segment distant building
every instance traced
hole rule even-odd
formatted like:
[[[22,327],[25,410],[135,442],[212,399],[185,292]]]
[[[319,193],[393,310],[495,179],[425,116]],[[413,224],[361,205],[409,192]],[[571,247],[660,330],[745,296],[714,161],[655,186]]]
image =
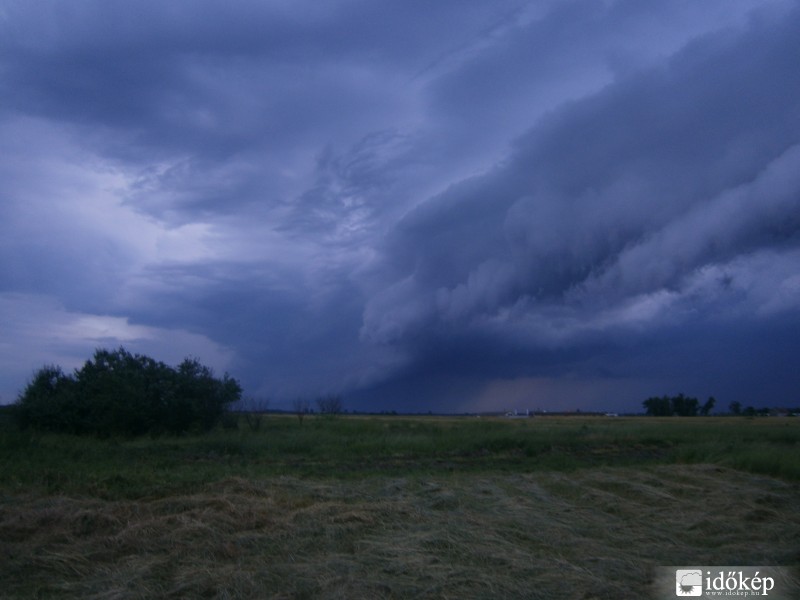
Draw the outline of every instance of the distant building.
[[[531,416],[530,414],[530,410],[526,410],[524,414],[520,413],[516,410],[512,411],[514,412],[508,412],[504,415],[508,418],[527,418]]]

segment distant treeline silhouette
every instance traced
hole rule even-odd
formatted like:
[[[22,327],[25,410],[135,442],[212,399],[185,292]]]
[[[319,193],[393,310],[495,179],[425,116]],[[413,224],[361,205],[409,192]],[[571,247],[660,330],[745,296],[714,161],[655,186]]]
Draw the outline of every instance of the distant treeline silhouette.
[[[646,415],[653,416],[706,416],[710,414],[716,403],[715,397],[709,397],[706,402],[701,405],[699,399],[692,397],[688,397],[681,393],[676,396],[651,397],[644,401],[643,405],[646,411]],[[758,416],[796,416],[800,415],[800,407],[791,408],[769,407],[755,408],[751,406],[743,407],[739,401],[732,401],[729,406],[728,415],[740,415],[749,417]]]
[[[687,416],[708,415],[717,401],[711,396],[701,407],[699,399],[692,397],[688,397],[681,393],[676,396],[671,396],[651,397],[644,401],[643,404],[647,415],[656,416]]]
[[[222,378],[214,377],[212,370],[192,358],[187,358],[175,368],[147,356],[131,353],[121,347],[113,351],[97,349],[93,357],[71,375],[65,374],[59,366],[49,365],[37,370],[13,407],[19,427],[47,431],[106,436],[114,434],[135,435],[209,430],[218,423],[229,405],[240,400],[242,389],[239,383],[226,373]]]

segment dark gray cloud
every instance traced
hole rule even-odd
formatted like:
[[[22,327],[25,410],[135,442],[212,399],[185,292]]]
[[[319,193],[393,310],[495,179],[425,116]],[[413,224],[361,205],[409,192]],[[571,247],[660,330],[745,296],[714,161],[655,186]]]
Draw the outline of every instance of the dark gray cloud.
[[[746,35],[721,34],[697,41],[660,69],[648,71],[557,111],[515,143],[514,150],[505,163],[487,175],[464,182],[416,209],[400,223],[387,253],[394,264],[405,253],[413,253],[403,259],[414,285],[457,303],[468,295],[477,303],[484,294],[485,305],[512,304],[521,298],[563,298],[571,293],[596,292],[603,280],[614,294],[632,295],[671,286],[706,263],[719,263],[766,246],[792,244],[797,235],[799,108],[794,100],[800,89],[791,58],[799,55],[795,22],[790,20],[777,27],[756,26]],[[408,289],[412,282],[403,278],[398,289]],[[625,277],[631,284],[619,288]]]
[[[526,339],[531,359],[527,372],[537,371],[537,348],[589,343],[599,336],[606,340],[647,330],[691,326],[695,313],[745,313],[754,318],[773,311],[795,311],[796,294],[779,309],[769,300],[777,287],[795,290],[800,197],[800,111],[795,101],[800,83],[792,64],[800,54],[796,33],[799,25],[796,14],[781,22],[753,20],[744,33],[727,31],[697,39],[659,66],[632,75],[598,93],[555,110],[516,142],[505,162],[486,175],[463,182],[415,209],[397,226],[386,249],[387,265],[379,271],[396,270],[394,278],[367,304],[363,337],[388,344],[430,347],[429,335],[450,337],[465,330],[491,331],[496,340],[480,345],[489,352],[508,347],[507,339]],[[461,360],[465,373],[473,372],[475,361]]]
[[[95,345],[120,343],[167,358],[193,353],[242,379],[249,392],[287,403],[293,396],[343,390],[360,407],[474,410],[530,406],[637,408],[640,396],[655,393],[725,394],[744,403],[760,389],[788,404],[797,381],[786,358],[797,351],[800,284],[798,233],[800,206],[799,11],[791,2],[745,0],[704,2],[574,1],[444,2],[239,2],[36,2],[6,1],[0,9],[0,290],[4,327],[0,336],[0,392],[7,401],[42,361],[76,365]]]

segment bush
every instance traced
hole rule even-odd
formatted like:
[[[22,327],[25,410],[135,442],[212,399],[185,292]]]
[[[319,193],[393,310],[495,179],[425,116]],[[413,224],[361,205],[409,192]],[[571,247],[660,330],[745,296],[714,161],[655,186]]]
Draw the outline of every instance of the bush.
[[[192,429],[209,430],[218,423],[228,405],[239,400],[242,391],[239,383],[226,374],[220,379],[215,378],[211,370],[194,359],[185,359],[176,369],[146,356],[131,353],[122,348],[112,351],[100,349],[73,376],[65,375],[60,367],[48,365],[37,371],[17,401],[15,414],[20,428],[104,436],[115,434],[131,435],[154,434],[165,432],[178,433]]]

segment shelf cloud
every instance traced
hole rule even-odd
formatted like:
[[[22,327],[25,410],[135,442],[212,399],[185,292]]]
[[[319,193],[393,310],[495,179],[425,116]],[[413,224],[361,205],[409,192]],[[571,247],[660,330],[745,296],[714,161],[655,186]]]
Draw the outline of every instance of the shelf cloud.
[[[165,361],[192,355],[241,380],[247,395],[270,398],[274,407],[289,407],[293,398],[341,392],[348,407],[361,410],[464,411],[527,409],[639,411],[644,397],[682,392],[753,405],[795,406],[799,379],[793,360],[800,344],[800,12],[793,2],[744,0],[703,2],[554,1],[462,2],[239,2],[234,5],[84,0],[69,3],[6,1],[0,22],[0,402],[12,402],[34,369],[52,361],[72,369],[99,347],[122,345]]]

